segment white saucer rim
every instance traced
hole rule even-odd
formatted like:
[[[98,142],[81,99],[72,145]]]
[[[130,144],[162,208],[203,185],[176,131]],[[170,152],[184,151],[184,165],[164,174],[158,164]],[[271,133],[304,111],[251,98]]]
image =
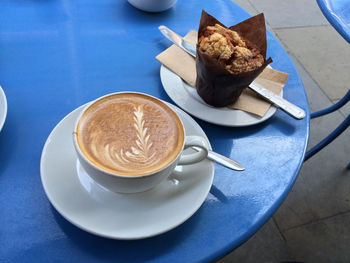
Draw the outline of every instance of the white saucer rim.
[[[219,121],[218,122],[219,118],[209,118],[204,114],[202,114],[203,110],[211,109],[211,107],[206,106],[190,96],[189,95],[189,99],[197,106],[195,108],[200,108],[197,110],[193,110],[185,105],[180,101],[171,93],[169,88],[167,88],[167,84],[165,79],[164,72],[167,71],[171,74],[173,74],[178,80],[182,82],[183,89],[187,89],[185,86],[186,84],[181,78],[165,66],[165,65],[161,64],[160,71],[160,77],[163,88],[169,97],[182,109],[192,115],[206,122],[221,126],[230,127],[246,127],[258,124],[264,122],[272,117],[276,113],[277,109],[273,104],[266,114],[261,118],[253,114],[239,110],[233,110],[235,109],[230,110],[234,114],[240,114],[249,115],[256,120],[252,122],[246,123],[229,122],[230,119],[225,119],[225,121]],[[216,114],[221,114],[228,111],[221,110],[223,111]],[[221,108],[215,108],[214,111],[219,111]],[[283,96],[283,90],[280,95]]]
[[[70,219],[63,210],[60,205],[57,204],[49,193],[46,186],[45,181],[43,169],[43,159],[51,137],[63,122],[65,122],[67,118],[76,111],[80,111],[87,105],[92,102],[89,102],[85,104],[80,106],[69,113],[57,123],[50,133],[44,145],[41,156],[40,161],[40,175],[41,181],[44,191],[52,206],[56,209],[59,214],[69,222],[75,226],[89,233],[102,237],[117,240],[137,240],[142,239],[149,238],[160,235],[172,230],[185,222],[198,211],[205,201],[213,183],[215,170],[213,161],[211,164],[212,171],[210,175],[210,182],[205,190],[206,194],[203,200],[200,201],[198,206],[194,207],[191,213],[182,220],[178,222],[173,226],[169,228],[162,231],[159,231],[152,234],[135,237],[119,237],[115,235],[108,235],[101,233],[95,231],[85,227],[80,224]],[[176,109],[180,110],[184,114],[185,118],[189,119],[194,125],[198,127],[202,130],[198,123],[193,120],[188,114],[180,109],[176,106],[166,102],[168,104]],[[210,142],[206,135],[203,131],[208,143],[209,148],[212,149]]]
[[[4,125],[7,115],[7,110],[8,108],[7,101],[5,93],[0,85],[0,101],[4,104],[2,108],[0,108],[0,132],[1,131]],[[4,113],[1,114],[1,112],[2,112]]]

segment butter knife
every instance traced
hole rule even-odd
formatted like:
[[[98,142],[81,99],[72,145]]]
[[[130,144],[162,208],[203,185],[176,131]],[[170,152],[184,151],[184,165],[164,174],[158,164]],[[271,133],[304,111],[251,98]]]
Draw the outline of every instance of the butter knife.
[[[253,90],[264,98],[272,103],[293,117],[297,119],[303,119],[306,115],[304,110],[286,100],[270,91],[270,90],[266,89],[254,81],[250,84],[249,88]],[[172,42],[179,47],[194,57],[196,57],[196,48],[192,44],[185,40],[180,36],[165,26],[162,25],[158,27],[162,34]]]
[[[179,35],[163,25],[162,25],[158,27],[158,28],[163,35],[172,42],[179,47],[194,57],[196,57],[196,47],[184,39]]]

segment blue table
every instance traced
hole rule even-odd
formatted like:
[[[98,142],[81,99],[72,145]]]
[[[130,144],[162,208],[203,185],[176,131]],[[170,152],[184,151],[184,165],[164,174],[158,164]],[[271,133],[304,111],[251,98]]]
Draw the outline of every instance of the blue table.
[[[40,158],[42,149],[50,132],[62,118],[77,107],[102,95],[113,92],[127,90],[144,92],[171,102],[162,88],[159,75],[160,64],[154,57],[171,44],[158,33],[158,25],[164,24],[183,35],[190,29],[197,29],[202,8],[219,19],[225,24],[231,25],[249,17],[247,13],[229,0],[207,1],[192,0],[180,1],[171,10],[158,14],[151,14],[138,11],[123,0],[31,1],[2,0],[0,6],[0,82],[8,99],[8,115],[0,139],[0,262],[78,262],[205,262],[220,258],[247,240],[270,218],[289,193],[302,165],[309,134],[309,117],[297,121],[278,109],[274,117],[262,124],[245,128],[233,128],[221,127],[197,120],[210,139],[214,150],[240,161],[248,168],[243,172],[236,172],[216,165],[214,182],[209,197],[201,207],[188,221],[171,231],[156,237],[137,241],[122,241],[105,239],[85,232],[72,225],[57,213],[46,198],[40,179]],[[268,33],[268,55],[274,59],[272,67],[291,74],[283,93],[285,98],[308,111],[307,98],[300,78],[292,62],[282,47],[272,35]]]

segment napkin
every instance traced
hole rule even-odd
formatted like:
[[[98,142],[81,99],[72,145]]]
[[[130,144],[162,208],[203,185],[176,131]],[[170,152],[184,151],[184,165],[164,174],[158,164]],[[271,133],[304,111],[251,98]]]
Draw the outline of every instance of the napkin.
[[[175,45],[173,45],[155,57],[156,59],[180,77],[193,88],[195,88],[196,74],[196,66],[195,59],[190,55]],[[234,109],[241,110],[263,117],[269,109],[272,104],[247,87],[242,93],[236,102],[228,107]],[[265,68],[264,71],[254,80],[265,88],[270,90],[276,94],[280,94],[288,78],[289,74],[269,68]],[[197,32],[194,30],[190,30],[184,38],[193,45],[196,45],[197,39]]]

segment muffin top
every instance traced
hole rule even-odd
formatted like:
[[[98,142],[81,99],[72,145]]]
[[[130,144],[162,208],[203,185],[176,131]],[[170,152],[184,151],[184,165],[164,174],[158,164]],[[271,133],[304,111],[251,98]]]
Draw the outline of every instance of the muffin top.
[[[237,74],[251,71],[262,66],[264,62],[264,58],[256,48],[246,41],[235,31],[226,28],[216,23],[215,26],[207,26],[203,32],[199,39],[199,48],[200,50],[213,58],[217,59],[222,66],[232,74]]]

